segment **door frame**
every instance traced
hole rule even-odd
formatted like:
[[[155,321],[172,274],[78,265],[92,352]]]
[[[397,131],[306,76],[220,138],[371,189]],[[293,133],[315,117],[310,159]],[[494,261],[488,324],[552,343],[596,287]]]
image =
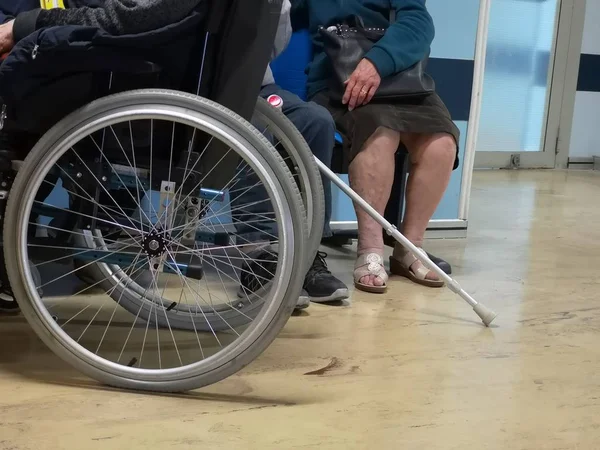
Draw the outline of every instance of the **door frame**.
[[[555,39],[551,49],[549,70],[550,88],[547,95],[543,151],[533,152],[516,151],[512,152],[476,152],[474,159],[474,168],[478,169],[521,168],[530,169],[553,168],[566,165],[564,151],[560,152],[561,148],[568,150],[568,146],[559,145],[561,139],[566,139],[564,128],[561,133],[561,124],[564,120],[563,106],[573,104],[575,93],[571,86],[574,78],[576,86],[576,75],[573,77],[572,61],[568,56],[573,55],[573,33],[582,35],[583,29],[582,25],[580,30],[574,29],[575,9],[575,1],[579,3],[578,7],[581,7],[581,0],[558,0],[558,19],[555,23],[554,28]]]
[[[570,17],[568,46],[565,57],[566,65],[563,81],[563,88],[560,106],[556,106],[559,114],[556,142],[556,169],[567,169],[569,164],[569,157],[571,137],[576,97],[585,22],[586,0],[568,0]]]

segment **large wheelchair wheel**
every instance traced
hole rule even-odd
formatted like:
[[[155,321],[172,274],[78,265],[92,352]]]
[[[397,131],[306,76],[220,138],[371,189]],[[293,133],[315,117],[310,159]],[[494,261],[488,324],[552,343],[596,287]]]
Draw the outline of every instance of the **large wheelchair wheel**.
[[[322,180],[310,149],[301,134],[283,113],[270,105],[266,100],[259,97],[252,120],[255,127],[270,140],[292,173],[301,194],[306,213],[309,235],[306,248],[307,268],[312,263],[321,241],[324,217],[324,198]],[[134,314],[140,311],[140,303],[151,299],[157,303],[170,305],[172,301],[148,294],[147,287],[152,281],[149,271],[139,271],[133,278],[131,282],[127,283],[128,289],[124,294],[118,288],[111,291],[111,284],[120,284],[114,279],[127,277],[119,268],[102,262],[87,266],[85,273],[90,279],[91,284],[100,283],[105,290],[113,292],[112,296],[120,305]],[[226,329],[228,325],[223,323],[219,317],[207,321],[203,315],[191,314],[184,305],[182,308],[176,307],[167,310],[164,315],[159,315],[156,319],[160,327],[172,327],[177,329],[210,331],[210,328],[218,330]],[[78,246],[99,247],[107,247],[101,236],[94,236],[82,230],[73,236]],[[142,308],[140,315],[143,319],[153,321],[150,307]],[[243,313],[236,317],[237,322],[247,320]],[[84,265],[83,260],[79,265]]]
[[[249,364],[272,342],[291,314],[301,290],[306,264],[307,225],[302,198],[287,166],[272,145],[254,127],[218,104],[190,95],[167,91],[145,90],[116,95],[92,103],[59,122],[37,144],[22,165],[10,192],[4,228],[4,247],[9,280],[25,316],[37,334],[59,356],[88,375],[104,383],[125,388],[161,391],[184,391],[217,382]],[[229,153],[235,154],[261,184],[244,185],[247,174],[237,171],[225,186],[203,186],[207,174],[200,172],[202,154],[218,143],[224,160]],[[231,241],[231,230],[238,226],[227,211],[228,200],[251,193],[261,199],[237,206],[256,222],[242,224],[262,230],[270,239],[254,241],[238,236]],[[102,280],[81,290],[68,287],[75,282],[72,259],[111,267],[109,288]],[[39,198],[40,187],[55,180],[58,173],[63,187],[76,201],[71,203],[68,212]],[[71,231],[41,220],[59,211],[77,217],[77,226]],[[137,206],[133,214],[113,199],[115,183],[120,184]],[[275,247],[267,261],[255,261],[252,256],[255,245]],[[173,326],[168,319],[174,310],[186,318],[194,330]],[[141,287],[136,282],[136,273],[146,270],[152,274],[151,286]],[[42,286],[35,285],[29,261],[42,273]],[[136,298],[137,313],[121,304],[126,299]],[[75,236],[93,240],[93,245],[77,246]],[[255,210],[262,203],[269,203],[270,209]],[[150,205],[140,205],[143,196]],[[202,318],[204,327],[194,327]],[[251,291],[239,287],[251,284]],[[34,232],[45,228],[49,233]]]

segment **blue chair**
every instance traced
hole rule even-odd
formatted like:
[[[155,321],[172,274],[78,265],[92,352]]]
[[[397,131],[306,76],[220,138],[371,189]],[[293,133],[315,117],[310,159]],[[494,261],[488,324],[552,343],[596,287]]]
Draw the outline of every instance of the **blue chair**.
[[[277,83],[284,89],[294,93],[303,99],[307,99],[305,69],[312,58],[312,46],[309,33],[305,29],[294,33],[287,49],[271,65]],[[396,180],[385,213],[385,218],[392,223],[400,225],[403,217],[405,190],[408,165],[406,152],[399,151],[396,158]],[[342,139],[339,133],[336,133],[336,146],[331,169],[339,174],[347,173],[347,167],[342,154]],[[345,244],[347,240],[357,237],[357,230],[334,230],[334,238],[328,241],[334,244]],[[386,236],[386,244],[393,246],[395,241]]]

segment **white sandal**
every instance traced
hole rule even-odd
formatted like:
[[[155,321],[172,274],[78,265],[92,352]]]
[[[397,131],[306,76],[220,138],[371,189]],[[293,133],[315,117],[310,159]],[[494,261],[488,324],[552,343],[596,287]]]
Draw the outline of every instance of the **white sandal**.
[[[355,288],[364,292],[381,294],[386,292],[387,288],[387,282],[389,277],[385,269],[384,264],[383,257],[376,253],[367,253],[359,256],[355,264],[354,273],[354,282]],[[371,275],[378,277],[385,283],[381,286],[377,286],[367,285],[360,282],[363,277]]]
[[[401,259],[390,255],[390,270],[392,274],[403,276],[414,282],[414,283],[433,288],[440,288],[444,286],[444,281],[440,280],[433,280],[427,279],[427,276],[433,272],[423,265],[419,267],[415,272],[410,267],[418,260],[413,253],[406,251],[406,252]]]

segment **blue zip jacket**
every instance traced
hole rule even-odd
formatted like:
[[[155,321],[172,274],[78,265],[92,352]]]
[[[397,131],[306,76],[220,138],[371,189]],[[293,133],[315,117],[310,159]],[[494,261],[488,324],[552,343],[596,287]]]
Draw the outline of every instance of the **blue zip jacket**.
[[[45,130],[50,122],[56,121],[75,108],[94,99],[95,75],[113,72],[141,76],[159,72],[165,86],[181,90],[181,84],[186,77],[193,50],[204,36],[199,34],[206,15],[206,7],[200,7],[182,20],[157,29],[141,33],[125,35],[114,35],[103,29],[92,26],[71,25],[42,28],[27,35],[18,42],[0,66],[0,105],[5,105],[11,123],[16,123],[21,130],[36,133]],[[39,0],[23,0],[19,2],[0,0],[1,21],[9,20],[15,16],[39,6]],[[90,4],[100,0],[73,0]],[[154,87],[143,84],[135,87]]]
[[[7,106],[9,121],[21,130],[35,133],[42,132],[67,113],[106,93],[102,89],[107,84],[101,77],[114,73],[118,79],[131,79],[132,83],[118,89],[158,87],[196,92],[209,97],[247,118],[251,117],[271,51],[283,0],[232,0],[215,3],[204,0],[63,0],[67,9],[40,10],[38,0],[0,0],[1,22],[17,15],[15,22],[16,45],[0,66],[0,106]],[[26,15],[29,29],[24,25],[21,40],[16,37],[17,24]],[[207,32],[212,33],[206,48]],[[205,68],[202,55],[207,50]],[[198,79],[203,67],[201,87]]]

